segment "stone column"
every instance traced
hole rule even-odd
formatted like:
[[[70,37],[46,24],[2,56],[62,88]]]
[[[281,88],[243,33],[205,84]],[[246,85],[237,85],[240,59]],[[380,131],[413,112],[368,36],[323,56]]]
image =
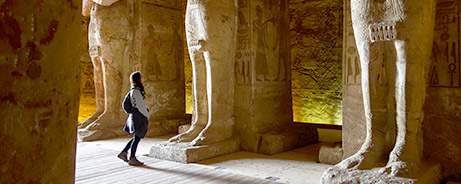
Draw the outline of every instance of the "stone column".
[[[153,145],[150,155],[154,157],[182,162],[193,162],[236,151],[239,149],[238,140],[234,136],[234,118],[233,99],[234,95],[233,58],[235,49],[236,17],[236,2],[228,0],[189,0],[187,5],[186,16],[186,33],[188,46],[193,69],[193,113],[192,124],[189,130],[170,139],[169,142],[156,144]]]
[[[237,51],[235,57],[235,111],[237,131],[241,137],[241,149],[248,151],[269,154],[275,154],[319,141],[316,128],[303,128],[293,126],[293,120],[291,90],[290,47],[289,22],[288,1],[238,0],[238,22]]]
[[[436,162],[440,163],[442,170],[442,178],[449,180],[454,180],[456,173],[461,171],[461,161],[457,156],[460,152],[459,148],[461,144],[457,138],[461,132],[456,128],[460,120],[456,108],[461,103],[459,100],[459,92],[461,77],[459,70],[460,63],[459,56],[460,51],[458,41],[460,37],[459,21],[456,17],[460,15],[460,0],[453,1],[449,0],[437,0],[431,63],[426,70],[428,73],[426,97],[424,108],[423,137],[424,157]],[[345,11],[344,19],[345,23],[344,34],[344,67],[343,114],[343,139],[344,159],[352,155],[357,152],[365,139],[366,132],[365,128],[362,98],[360,86],[360,72],[358,56],[353,35],[352,24],[350,17],[350,1],[346,1],[349,14]],[[393,131],[396,127],[391,124],[386,128],[387,134],[384,148],[390,152],[394,143],[395,135]],[[372,62],[382,63],[382,61],[374,60]],[[439,143],[444,141],[444,145]]]
[[[132,45],[134,40],[132,26],[133,28],[132,15],[130,18],[130,11],[132,7],[132,1],[115,1],[111,0],[93,1],[89,0],[84,2],[83,14],[88,15],[89,8],[90,22],[88,30],[89,38],[89,53],[93,63],[96,101],[96,112],[86,120],[80,123],[79,127],[84,129],[79,130],[79,139],[86,141],[113,137],[124,133],[121,129],[126,121],[127,116],[121,108],[121,104],[124,96],[129,90],[129,76],[134,68],[129,63],[129,57],[131,52],[133,52]]]
[[[127,134],[122,129],[127,117],[121,108],[121,104],[126,93],[130,90],[129,75],[138,69],[143,75],[146,94],[146,104],[151,113],[147,136],[162,135],[175,132],[184,119],[185,112],[184,101],[184,84],[182,30],[182,13],[181,2],[176,0],[168,1],[144,0],[128,0],[126,1],[114,1],[88,2],[92,7],[89,29],[90,55],[92,59],[95,71],[96,111],[92,116],[80,124],[81,129],[79,133],[82,140],[92,140],[112,137]]]
[[[442,177],[447,181],[456,181],[461,182],[461,157],[457,156],[461,154],[461,131],[460,127],[461,117],[461,51],[460,47],[461,33],[460,19],[461,13],[461,0],[437,0],[437,11],[434,30],[433,45],[431,63],[428,70],[428,80],[429,86],[426,92],[426,102],[424,108],[423,136],[424,156],[431,160],[440,164],[442,169]]]
[[[371,183],[382,181],[387,183],[400,182],[406,183],[418,181],[424,183],[438,182],[437,173],[437,167],[433,165],[421,164],[422,154],[422,125],[425,90],[426,69],[429,62],[432,38],[435,1],[431,0],[422,1],[412,0],[405,1],[397,0],[376,1],[366,0],[351,0],[351,15],[356,47],[352,44],[346,47],[346,52],[345,93],[344,104],[354,105],[352,99],[362,96],[363,112],[358,108],[354,110],[345,106],[345,116],[344,131],[349,133],[342,139],[348,139],[358,132],[359,136],[365,134],[363,144],[357,152],[325,172],[322,178],[322,183],[337,183],[348,182]],[[359,126],[365,128],[351,131],[356,126],[348,128],[352,117],[358,117],[354,120],[364,119]],[[360,138],[344,141],[346,157],[352,149],[349,144],[360,143]],[[349,36],[345,36],[345,44],[350,44]],[[360,81],[361,91],[356,89]],[[357,72],[359,62],[361,73]],[[351,33],[346,30],[345,34]],[[346,25],[350,25],[347,20]]]
[[[20,1],[7,0],[0,3],[0,71],[0,114],[0,156],[0,183],[74,183],[74,176],[76,141],[76,130],[78,111],[80,76],[80,70],[81,14],[81,2],[76,0],[42,1],[38,0]]]

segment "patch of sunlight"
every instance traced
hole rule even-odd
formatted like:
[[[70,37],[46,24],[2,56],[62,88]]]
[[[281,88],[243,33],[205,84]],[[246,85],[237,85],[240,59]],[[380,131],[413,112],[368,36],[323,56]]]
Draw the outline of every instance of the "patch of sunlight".
[[[80,100],[79,110],[78,121],[79,122],[83,121],[90,117],[94,112],[95,114],[96,108],[95,93],[81,93]]]

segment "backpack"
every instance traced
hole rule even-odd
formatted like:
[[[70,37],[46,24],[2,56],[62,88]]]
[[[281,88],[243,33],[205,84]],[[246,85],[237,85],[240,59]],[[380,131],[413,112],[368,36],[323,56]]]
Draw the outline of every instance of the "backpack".
[[[123,110],[128,114],[129,113],[133,113],[134,109],[132,104],[131,101],[131,97],[130,97],[131,92],[132,91],[128,92],[124,99],[122,106]]]

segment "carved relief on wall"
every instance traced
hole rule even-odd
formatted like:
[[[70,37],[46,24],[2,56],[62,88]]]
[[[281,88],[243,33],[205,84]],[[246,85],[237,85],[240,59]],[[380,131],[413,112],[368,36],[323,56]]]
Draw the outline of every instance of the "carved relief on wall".
[[[236,47],[237,47],[236,51],[235,60],[235,78],[237,85],[243,85],[251,83],[251,71],[250,69],[251,59],[250,34],[250,11],[249,4],[247,0],[239,0],[238,3],[239,7],[238,16],[238,30]]]
[[[343,72],[345,73],[343,79],[343,84],[354,85],[361,85],[361,76],[360,61],[356,46],[354,34],[352,26],[351,13],[350,1],[344,1],[345,5],[344,21],[345,25],[344,28],[343,61],[343,65],[344,67]]]
[[[341,82],[337,83],[341,77],[341,69],[342,31],[342,3],[338,1],[327,1],[306,3],[300,0],[290,0],[290,15],[291,19],[290,28],[291,45],[292,75],[300,77],[293,79],[294,88],[301,89],[328,89],[337,88],[339,92],[341,87]]]
[[[99,55],[100,53],[100,47],[89,48],[88,33],[89,17],[83,17],[82,26],[82,50],[80,59],[81,63],[80,68],[81,66],[81,83],[80,88],[81,92],[94,92],[95,90],[94,84],[93,65],[90,56],[95,55]]]
[[[279,47],[280,43],[280,37],[279,33],[281,13],[280,10],[280,1],[268,0],[260,0],[255,2],[251,6],[252,27],[254,47],[253,49],[254,55],[254,61],[256,80],[259,81],[284,81],[286,78],[286,68],[285,59],[279,56],[281,47]]]
[[[94,84],[93,65],[91,62],[87,62],[83,61],[82,60],[81,65],[82,71],[81,69],[82,74],[81,87],[81,91],[84,92],[94,92],[95,90]]]
[[[430,69],[429,72],[429,86],[434,87],[461,87],[461,81],[460,44],[460,25],[459,16],[460,12],[459,10],[460,2],[453,0],[439,0],[437,4],[436,23],[434,31],[434,37]]]
[[[142,44],[141,48],[142,58],[142,70],[145,75],[145,82],[166,81],[172,81],[179,80],[181,76],[182,62],[184,55],[182,36],[182,27],[178,23],[182,18],[181,12],[145,3],[142,3],[142,21],[141,25],[142,29]]]
[[[334,0],[312,1],[296,0],[289,0],[290,14],[290,33],[292,89],[293,106],[294,120],[298,122],[304,122],[328,124],[341,124],[342,120],[342,110],[341,106],[342,102],[342,64],[343,22],[343,2]],[[356,72],[360,73],[360,69]]]

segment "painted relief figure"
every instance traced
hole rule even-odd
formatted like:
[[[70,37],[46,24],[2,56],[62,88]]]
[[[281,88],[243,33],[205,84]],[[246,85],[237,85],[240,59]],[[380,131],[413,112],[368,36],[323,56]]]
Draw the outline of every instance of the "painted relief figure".
[[[146,65],[147,71],[147,78],[146,82],[149,81],[157,81],[161,79],[162,73],[160,66],[159,57],[158,53],[159,53],[161,47],[160,38],[155,33],[155,31],[152,25],[148,25],[148,34],[144,40],[143,43],[144,47],[147,48],[147,59],[147,67]]]
[[[263,14],[262,9],[260,6],[256,6],[256,18],[254,21],[254,33],[255,31],[257,37],[256,40],[256,56],[255,61],[256,79],[260,81],[265,81],[267,75],[269,74],[268,69],[267,52],[267,48],[266,46],[268,45],[266,41],[267,36],[266,33],[266,28],[263,22]]]
[[[266,41],[267,39],[266,45],[265,45],[268,56],[267,57],[267,62],[269,65],[268,69],[269,73],[269,80],[277,80],[278,78],[278,74],[280,71],[280,67],[279,48],[279,34],[278,36],[279,30],[278,31],[279,27],[278,13],[274,13],[271,18],[265,21],[264,23],[266,30]]]
[[[181,62],[181,61],[183,58],[183,54],[184,50],[182,40],[180,35],[179,34],[179,25],[175,23],[172,26],[174,33],[173,32],[172,45],[171,49],[168,53],[169,57],[171,55],[173,56],[175,72],[174,78],[169,79],[172,80],[176,80],[180,78],[180,74],[181,66],[180,68]]]
[[[269,17],[265,17],[264,10],[258,5],[255,9],[256,14],[256,18],[253,23],[254,27],[254,31],[256,35],[256,56],[255,60],[256,64],[256,79],[259,81],[274,81],[283,80],[285,75],[283,70],[285,66],[283,62],[279,56],[279,16],[279,11],[274,6],[264,5],[269,7],[270,15]]]

